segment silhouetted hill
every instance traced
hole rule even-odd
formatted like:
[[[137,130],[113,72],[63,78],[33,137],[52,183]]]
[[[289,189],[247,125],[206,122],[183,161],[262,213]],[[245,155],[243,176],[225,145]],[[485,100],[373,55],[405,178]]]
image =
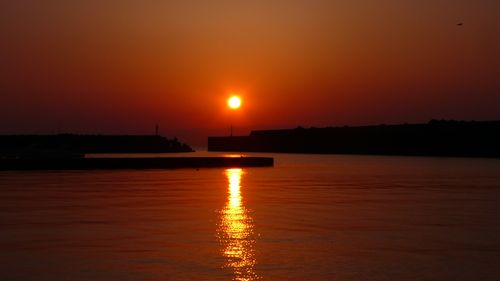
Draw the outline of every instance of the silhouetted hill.
[[[58,135],[6,135],[0,136],[0,155],[9,156],[20,156],[41,153],[56,154],[69,151],[82,154],[89,153],[155,153],[178,152],[189,152],[194,151],[187,145],[179,142],[176,138],[170,139],[161,136],[151,135],[89,135],[62,134]]]
[[[432,120],[426,124],[412,124],[345,127],[307,128],[299,127],[295,129],[274,130],[252,131],[249,136],[237,137],[208,137],[208,151],[276,152],[293,153],[357,154],[400,155],[445,156],[480,157],[500,157],[500,121],[460,121]]]

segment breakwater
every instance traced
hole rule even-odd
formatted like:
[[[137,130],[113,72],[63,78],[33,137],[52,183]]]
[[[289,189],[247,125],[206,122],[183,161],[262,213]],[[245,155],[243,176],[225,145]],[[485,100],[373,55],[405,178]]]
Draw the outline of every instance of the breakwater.
[[[272,167],[275,159],[267,157],[159,157],[157,158],[79,158],[57,159],[45,159],[41,158],[25,159],[0,159],[0,171],[45,170],[106,170],[129,169],[165,169],[188,168],[213,168],[222,167],[226,168],[249,167]]]
[[[191,152],[194,150],[189,146],[180,142],[176,138],[170,139],[157,135],[89,135],[67,134],[61,134],[57,135],[0,135],[0,156],[17,156],[21,157],[42,154],[41,156],[45,157],[52,153],[55,157],[59,153],[70,151],[84,154],[89,153],[156,153],[179,152]]]
[[[208,137],[208,151],[272,152],[289,153],[347,154],[390,155],[432,156],[477,157],[500,157],[500,121],[468,121],[447,121],[433,120],[425,124],[408,124],[348,127],[308,128],[302,128],[278,130],[252,131],[249,136],[213,137]]]

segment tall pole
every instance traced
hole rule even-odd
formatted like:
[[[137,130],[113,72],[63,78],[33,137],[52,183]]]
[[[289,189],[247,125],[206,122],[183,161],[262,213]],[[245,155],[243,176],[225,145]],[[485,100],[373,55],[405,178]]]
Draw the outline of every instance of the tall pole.
[[[234,116],[233,118],[234,113],[233,112],[230,116],[230,135],[232,138],[233,134],[233,124],[234,118],[233,120]]]

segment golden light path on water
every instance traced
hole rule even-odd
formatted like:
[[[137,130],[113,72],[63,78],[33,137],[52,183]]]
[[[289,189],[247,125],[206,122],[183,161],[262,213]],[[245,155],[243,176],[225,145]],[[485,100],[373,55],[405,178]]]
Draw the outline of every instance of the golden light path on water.
[[[223,247],[222,252],[226,260],[225,267],[232,269],[234,274],[233,280],[258,280],[259,278],[254,269],[256,262],[254,248],[255,241],[253,237],[253,223],[248,211],[243,204],[241,190],[241,178],[244,173],[242,169],[228,169],[225,171],[228,181],[228,198],[227,203],[221,214],[221,223],[219,229],[219,237]]]

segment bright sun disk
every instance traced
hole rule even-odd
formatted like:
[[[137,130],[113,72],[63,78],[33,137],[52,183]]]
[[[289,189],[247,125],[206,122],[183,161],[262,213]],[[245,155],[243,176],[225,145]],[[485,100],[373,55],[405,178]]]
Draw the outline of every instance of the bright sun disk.
[[[238,109],[241,105],[242,101],[241,100],[238,96],[233,96],[228,99],[228,106],[232,109]]]

